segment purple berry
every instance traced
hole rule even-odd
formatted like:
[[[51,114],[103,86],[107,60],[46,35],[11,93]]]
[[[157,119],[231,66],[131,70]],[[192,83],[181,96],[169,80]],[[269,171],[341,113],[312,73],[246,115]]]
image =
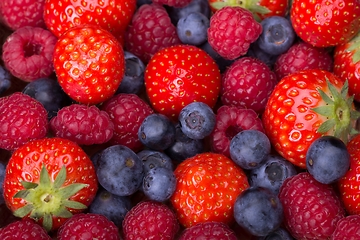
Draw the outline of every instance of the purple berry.
[[[177,33],[179,38],[182,43],[187,44],[195,45],[197,46],[202,44],[207,41],[207,30],[210,24],[210,20],[203,14],[199,12],[192,12],[187,15],[179,19],[176,26]]]
[[[11,76],[8,70],[0,66],[0,95],[7,91],[10,88],[11,84]]]
[[[145,173],[146,173],[150,170],[156,167],[161,167],[166,168],[172,171],[174,168],[171,158],[164,153],[163,152],[150,150],[145,149],[137,153],[139,157],[143,162],[143,168]]]

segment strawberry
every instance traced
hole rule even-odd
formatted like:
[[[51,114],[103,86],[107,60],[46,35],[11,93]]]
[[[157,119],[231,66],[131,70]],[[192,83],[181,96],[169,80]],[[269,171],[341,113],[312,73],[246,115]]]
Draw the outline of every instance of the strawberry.
[[[360,28],[360,1],[356,0],[337,1],[333,0],[325,1],[303,0],[293,0],[290,15],[291,20],[294,30],[301,39],[308,43],[317,47],[326,47],[335,46],[346,42],[356,35]]]
[[[7,164],[3,186],[5,203],[15,216],[23,218],[28,217],[40,222],[47,231],[54,230],[58,228],[70,217],[75,213],[81,212],[89,206],[94,198],[97,191],[98,185],[97,179],[94,167],[90,159],[82,149],[78,145],[71,141],[60,138],[45,138],[31,141],[19,148],[13,153]]]
[[[55,46],[53,59],[55,71],[60,85],[69,96],[80,103],[87,104],[98,104],[110,98],[117,90],[121,82],[125,72],[125,65],[124,52],[119,42],[115,39],[113,35],[97,26],[86,25],[73,27],[59,38]]]
[[[220,92],[221,78],[220,71],[214,60],[203,50],[197,47],[188,45],[177,45],[160,50],[152,57],[145,70],[145,81],[146,91],[151,104],[155,111],[173,119],[177,118],[182,108],[192,102],[200,101],[208,105],[212,108],[216,103]]]
[[[360,77],[360,31],[356,36],[346,43],[338,46],[334,49],[334,74],[341,78],[343,81],[348,80],[349,88],[349,93],[354,95],[354,99],[357,101],[360,101],[360,84],[359,86]]]
[[[174,172],[177,179],[177,185],[174,193],[171,198],[171,202],[181,224],[186,227],[190,227],[197,223],[214,221],[229,224],[233,222],[233,207],[236,199],[239,194],[249,187],[248,181],[244,171],[229,158],[221,154],[206,152],[187,159],[179,164],[176,168]]]
[[[44,19],[47,27],[55,36],[59,37],[66,31],[75,26],[87,24],[97,25],[110,32],[119,39],[122,38],[126,28],[130,22],[136,8],[136,0],[123,0],[101,1],[88,1],[66,0],[46,0],[44,7]]]
[[[275,87],[269,98],[262,118],[265,131],[275,149],[285,158],[294,164],[302,168],[306,168],[306,163],[305,159],[307,150],[312,142],[323,135],[333,135],[341,139],[346,143],[350,134],[352,134],[356,119],[359,114],[354,110],[353,103],[353,97],[348,96],[348,85],[343,83],[338,77],[327,71],[315,69],[301,71],[285,76]]]

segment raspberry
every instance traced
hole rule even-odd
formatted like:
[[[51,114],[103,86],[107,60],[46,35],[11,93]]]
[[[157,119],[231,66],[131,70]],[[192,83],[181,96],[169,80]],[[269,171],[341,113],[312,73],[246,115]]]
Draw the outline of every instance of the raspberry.
[[[179,225],[176,219],[174,212],[166,205],[159,202],[149,201],[144,201],[139,203],[128,212],[125,216],[123,223],[123,232],[126,240],[137,239],[137,240],[148,239],[155,239],[170,240],[175,239],[174,237],[179,229]]]
[[[11,223],[8,225],[0,229],[0,239],[29,239],[46,240],[50,240],[52,239],[42,227],[29,218],[25,218]]]
[[[163,6],[155,3],[150,4],[145,4],[140,7],[134,15],[131,23],[128,27],[128,29],[125,35],[125,46],[126,50],[139,57],[144,63],[148,62],[154,53],[163,48],[172,46],[181,43],[177,35],[175,26],[171,23],[171,19]]]
[[[11,29],[15,30],[22,27],[28,26],[45,28],[45,24],[43,16],[45,0],[0,0],[0,17],[3,23]]]
[[[110,139],[110,144],[118,144],[123,145],[128,147],[134,151],[140,150],[143,146],[138,137],[138,130],[144,119],[149,115],[153,113],[153,111],[149,105],[138,96],[134,94],[119,94],[114,96],[104,103],[101,109],[105,111],[109,114],[110,118],[114,125],[114,134],[111,140]]]
[[[231,139],[238,133],[244,130],[250,129],[257,130],[264,132],[264,131],[261,119],[258,116],[256,112],[251,109],[245,109],[233,106],[229,106],[223,105],[218,110],[216,116],[216,122],[215,127],[210,137],[210,142],[212,150],[215,152],[223,154],[228,157],[230,157],[229,148]]]
[[[331,237],[331,240],[355,239],[360,239],[360,215],[349,215],[339,220],[335,229]]]
[[[8,37],[3,46],[3,60],[6,67],[12,75],[24,81],[29,82],[39,78],[51,76],[49,75],[53,73],[53,52],[57,39],[50,31],[37,27],[23,27],[18,29]]]
[[[115,224],[104,216],[99,214],[89,213],[80,213],[76,214],[66,221],[59,229],[57,235],[57,240],[80,239],[91,239],[114,240],[120,240],[119,231]]]
[[[279,56],[276,61],[274,65],[274,71],[278,79],[279,80],[289,74],[294,73],[301,70],[312,69],[321,69],[326,70],[332,72],[333,61],[330,53],[323,48],[317,48],[307,43],[300,42],[293,45],[284,53]]]
[[[259,60],[251,57],[243,57],[234,62],[225,72],[222,79],[222,90],[221,99],[223,104],[252,109],[259,113],[263,112],[269,96],[277,82],[274,71],[273,73],[266,64]]]
[[[345,211],[342,206],[340,200],[331,185],[327,185],[316,181],[308,172],[303,172],[285,180],[281,188],[280,187],[279,197],[284,209],[284,222],[293,237],[297,239],[329,239],[336,227],[338,221],[345,216]]]
[[[235,59],[246,54],[252,42],[255,42],[262,32],[262,26],[254,18],[251,12],[241,7],[233,6],[226,6],[215,12],[210,19],[210,26],[208,29],[208,42],[217,53],[224,58],[231,60]]]
[[[232,229],[229,228],[229,226],[223,223],[219,222],[202,222],[204,223],[199,223],[195,225],[184,230],[182,234],[179,239],[180,240],[187,240],[206,239],[227,240],[234,240],[238,239]]]
[[[27,95],[17,92],[5,97],[1,98],[0,103],[0,148],[8,150],[14,150],[32,139],[40,139],[46,136],[48,129],[48,123],[47,112],[41,103]]]
[[[51,129],[57,137],[65,138],[75,142],[80,145],[85,145],[100,144],[104,143],[108,141],[112,138],[114,130],[114,126],[107,112],[101,111],[95,106],[89,106],[78,104],[73,104],[63,108],[59,111],[57,115],[51,119],[50,124]]]
[[[187,6],[192,0],[153,0],[152,2],[159,4],[161,4],[173,7],[179,8]]]

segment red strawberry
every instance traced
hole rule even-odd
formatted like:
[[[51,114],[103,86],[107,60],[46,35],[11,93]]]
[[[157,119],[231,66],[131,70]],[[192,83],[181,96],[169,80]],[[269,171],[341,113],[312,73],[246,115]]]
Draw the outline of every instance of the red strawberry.
[[[93,164],[90,159],[82,149],[76,144],[68,140],[60,138],[45,138],[43,139],[30,141],[15,151],[12,155],[7,165],[3,186],[5,202],[9,209],[13,211],[14,215],[18,217],[29,217],[41,223],[47,231],[54,230],[58,228],[74,213],[80,212],[90,205],[95,196],[98,186],[97,178]]]
[[[262,27],[260,23],[256,22],[251,12],[241,7],[226,6],[215,12],[216,13],[210,17],[210,25],[208,29],[208,42],[215,51],[223,58],[231,60],[235,59],[246,54],[249,48],[251,43],[255,41],[260,35],[262,31]]]
[[[337,222],[345,216],[345,212],[339,198],[331,186],[317,182],[308,172],[303,172],[285,180],[285,181],[280,189],[279,198],[283,206],[284,212],[284,221],[285,225],[295,239],[315,239],[319,240],[324,239],[329,239],[336,227]]]
[[[175,210],[181,224],[186,227],[190,227],[198,223],[214,221],[229,224],[233,222],[233,207],[238,195],[250,186],[243,170],[230,159],[221,154],[206,152],[187,159],[179,164],[174,171],[177,181],[177,185],[174,193],[171,198],[171,202]]]
[[[47,240],[51,240],[52,239],[42,227],[32,220],[28,218],[25,218],[11,223],[8,225],[0,229],[0,239],[6,240],[25,239]]]
[[[51,31],[58,37],[59,37],[72,27],[87,24],[97,25],[102,28],[112,33],[120,41],[136,9],[136,0],[123,0],[101,1],[88,1],[66,0],[46,0],[44,8],[44,18],[47,28]]]
[[[59,229],[57,233],[57,240],[82,239],[90,239],[113,240],[120,240],[119,230],[115,224],[104,216],[99,214],[89,213],[81,213],[73,216],[64,223]]]
[[[347,84],[343,85],[341,80],[331,73],[323,70],[314,69],[316,70],[306,70],[291,74],[283,78],[277,85],[270,96],[264,113],[262,117],[265,131],[276,151],[286,159],[298,166],[302,168],[306,168],[306,163],[305,159],[307,150],[312,142],[323,135],[333,135],[341,139],[346,143],[350,134],[352,134],[358,114],[354,109],[353,104],[353,98],[348,96],[347,89]]]
[[[332,240],[336,240],[353,239],[353,240],[360,239],[360,215],[349,215],[339,220],[336,227],[330,239]]]
[[[59,83],[65,92],[73,99],[84,104],[98,104],[110,98],[115,93],[119,86],[124,75],[125,62],[123,49],[117,40],[109,32],[102,29],[100,27],[87,25],[88,26],[78,26],[72,28],[61,36],[55,46],[53,62]]]
[[[360,83],[359,85],[360,79],[360,31],[356,36],[346,43],[338,46],[334,50],[334,74],[336,75],[344,81],[348,80],[349,88],[349,93],[354,95],[354,100],[360,101]]]
[[[293,0],[290,13],[291,21],[294,29],[298,36],[306,42],[317,47],[325,47],[334,46],[345,43],[357,34],[360,29],[360,2],[357,0],[335,1],[336,0],[326,1],[300,0]]]
[[[202,102],[210,106],[211,108],[215,106],[220,92],[221,78],[220,71],[214,60],[203,50],[197,47],[188,45],[179,45],[166,48],[159,51],[153,56],[146,68],[144,76],[147,95],[153,108],[158,112],[172,119],[176,119],[182,108],[190,103],[198,101]]]

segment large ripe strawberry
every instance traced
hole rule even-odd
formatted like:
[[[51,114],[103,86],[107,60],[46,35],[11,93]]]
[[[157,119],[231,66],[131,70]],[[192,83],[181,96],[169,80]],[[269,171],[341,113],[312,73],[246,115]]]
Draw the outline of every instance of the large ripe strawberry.
[[[221,154],[209,153],[202,153],[187,159],[178,165],[174,172],[177,179],[176,189],[171,198],[171,202],[178,217],[180,223],[185,227],[189,227],[201,222],[209,222],[214,221],[228,224],[233,222],[233,209],[237,196],[250,186],[243,170],[230,159]]]
[[[114,36],[107,31],[97,26],[91,25],[77,26],[64,33],[58,40],[55,46],[53,59],[55,72],[60,85],[67,94],[74,100],[84,104],[98,104],[108,99],[114,95],[120,84],[124,75],[125,69],[125,63],[124,52],[121,46]]]
[[[245,1],[223,0],[208,0],[211,8],[212,12],[215,12],[221,8],[225,6],[239,6],[244,8],[252,12],[256,20],[260,21],[267,17],[274,16],[285,16],[287,12],[289,4],[289,0],[255,0]]]
[[[221,78],[220,71],[215,61],[203,50],[197,47],[188,45],[179,45],[165,48],[157,52],[151,59],[146,68],[144,76],[145,80],[146,91],[152,106],[156,111],[171,118],[176,119],[182,108],[192,102],[199,101],[207,104],[212,108],[216,103],[220,92]]]
[[[340,77],[343,81],[348,80],[349,88],[349,93],[354,94],[354,98],[356,101],[360,101],[360,41],[360,31],[356,36],[346,43],[338,46],[334,50],[334,71],[333,69],[334,74]]]
[[[304,0],[293,0],[290,12],[290,16],[293,27],[298,36],[306,42],[317,47],[324,47],[335,46],[346,42],[356,35],[360,28],[360,0],[328,0],[324,1]]]
[[[333,135],[340,138],[346,143],[350,134],[352,134],[356,119],[360,114],[354,110],[353,103],[353,97],[348,96],[348,85],[343,83],[338,77],[327,71],[315,69],[317,70],[306,70],[288,75],[282,79],[274,89],[270,96],[264,113],[262,117],[265,131],[275,149],[285,158],[299,167],[306,168],[306,163],[305,159],[307,150],[312,142],[323,135]]]
[[[91,203],[94,198],[98,188],[98,184],[95,170],[93,164],[90,159],[82,149],[76,144],[71,141],[60,138],[45,138],[31,141],[19,148],[13,153],[7,165],[5,175],[3,187],[5,202],[9,209],[18,217],[29,217],[41,223],[46,230],[54,230],[60,227],[65,221],[69,217],[86,209]]]
[[[45,23],[48,29],[53,32],[55,36],[59,37],[69,29],[75,26],[87,24],[99,25],[102,28],[110,32],[119,39],[122,38],[126,28],[130,22],[133,15],[136,9],[136,0],[122,0],[100,1],[96,0],[88,1],[66,0],[46,0],[44,7],[44,17]]]

